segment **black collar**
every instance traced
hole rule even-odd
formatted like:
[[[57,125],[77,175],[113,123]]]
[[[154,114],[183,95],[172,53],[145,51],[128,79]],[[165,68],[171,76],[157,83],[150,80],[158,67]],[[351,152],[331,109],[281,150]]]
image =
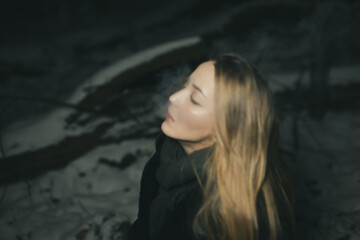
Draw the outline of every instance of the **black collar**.
[[[160,165],[156,173],[156,178],[160,186],[160,190],[164,190],[166,191],[178,186],[184,185],[188,183],[193,182],[197,180],[195,173],[195,169],[202,179],[205,177],[204,172],[202,168],[212,149],[212,146],[199,150],[195,151],[188,155],[186,153],[183,148],[178,141],[169,137],[165,136],[163,143],[160,149]]]

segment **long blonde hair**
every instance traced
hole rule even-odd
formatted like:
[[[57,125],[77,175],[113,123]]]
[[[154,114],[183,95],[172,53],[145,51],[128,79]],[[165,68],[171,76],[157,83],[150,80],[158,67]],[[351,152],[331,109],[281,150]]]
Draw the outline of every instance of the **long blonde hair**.
[[[254,240],[266,233],[268,239],[274,240],[282,238],[283,215],[291,215],[292,206],[288,197],[287,181],[284,177],[277,155],[277,121],[270,91],[262,77],[252,66],[239,56],[232,54],[227,54],[214,59],[215,71],[215,131],[216,143],[211,154],[203,167],[207,177],[204,183],[198,178],[202,187],[204,200],[201,207],[195,216],[193,224],[193,230],[198,236],[204,235],[212,240]]]

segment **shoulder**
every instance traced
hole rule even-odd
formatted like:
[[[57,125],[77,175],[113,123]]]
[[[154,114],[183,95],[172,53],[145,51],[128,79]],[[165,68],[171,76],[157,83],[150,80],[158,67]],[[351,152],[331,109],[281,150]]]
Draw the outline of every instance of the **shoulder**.
[[[184,240],[182,239],[192,240],[196,240],[195,236],[193,232],[192,225],[194,218],[201,205],[202,200],[202,196],[201,192],[200,187],[196,187],[194,186],[176,205],[173,210],[171,214],[167,220],[164,224],[161,231],[161,239]]]

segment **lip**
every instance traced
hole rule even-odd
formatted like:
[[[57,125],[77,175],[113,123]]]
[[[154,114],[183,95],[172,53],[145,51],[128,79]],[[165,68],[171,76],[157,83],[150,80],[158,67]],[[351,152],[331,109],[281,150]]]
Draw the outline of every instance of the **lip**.
[[[165,120],[170,121],[174,121],[173,117],[172,117],[169,112],[168,110],[165,118]]]

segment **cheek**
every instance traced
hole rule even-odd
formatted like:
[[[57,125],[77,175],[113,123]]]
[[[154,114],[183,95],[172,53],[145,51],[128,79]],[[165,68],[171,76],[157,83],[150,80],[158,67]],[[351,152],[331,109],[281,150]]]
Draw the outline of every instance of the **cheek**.
[[[201,132],[207,132],[211,130],[212,130],[213,126],[212,115],[207,112],[203,112],[199,110],[191,110],[186,113],[188,114],[182,114],[181,117],[180,122],[183,128],[187,128],[183,130],[186,130],[194,132],[192,133]]]
[[[194,141],[211,136],[213,136],[214,130],[213,119],[213,114],[199,107],[195,106],[188,106],[174,110],[173,113],[175,118],[175,122],[168,121],[164,121],[161,126],[162,132],[170,137],[178,139]]]

